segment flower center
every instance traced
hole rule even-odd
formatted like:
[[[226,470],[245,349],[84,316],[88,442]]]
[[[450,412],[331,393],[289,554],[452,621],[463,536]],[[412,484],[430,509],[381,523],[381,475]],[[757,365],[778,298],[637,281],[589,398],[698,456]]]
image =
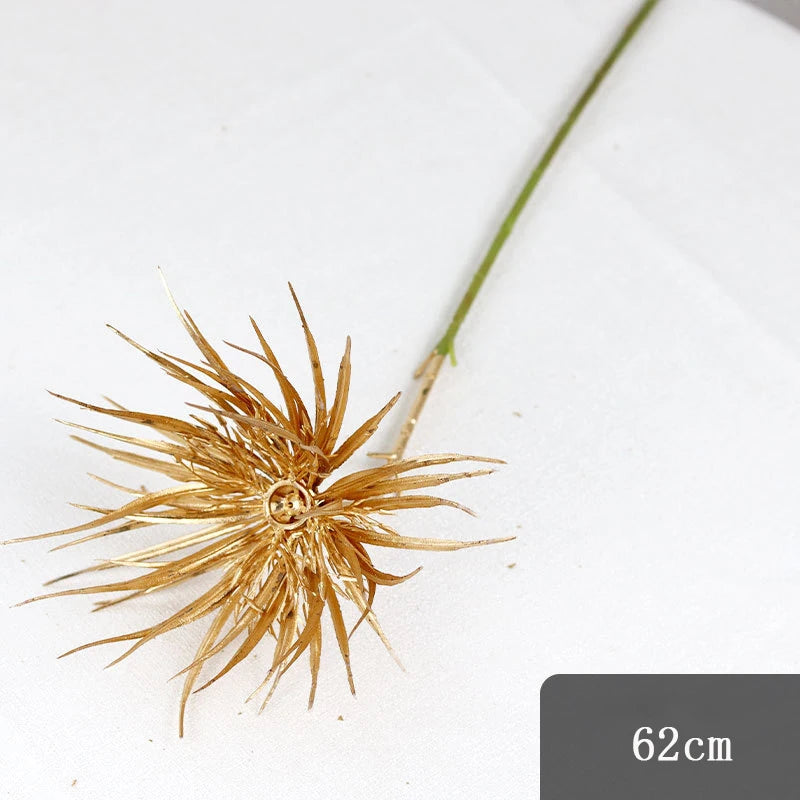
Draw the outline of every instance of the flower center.
[[[272,485],[264,498],[264,507],[265,513],[271,522],[276,526],[288,530],[303,524],[302,515],[308,511],[312,504],[309,492],[302,486],[292,481],[282,480]]]

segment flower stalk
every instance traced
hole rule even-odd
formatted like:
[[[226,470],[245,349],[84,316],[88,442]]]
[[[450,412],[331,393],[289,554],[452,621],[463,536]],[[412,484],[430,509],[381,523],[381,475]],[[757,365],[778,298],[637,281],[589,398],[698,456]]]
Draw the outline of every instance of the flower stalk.
[[[598,89],[607,75],[657,4],[660,0],[645,0],[631,18],[605,58],[558,128],[532,170],[494,236],[482,260],[473,275],[446,329],[431,353],[426,358],[414,377],[422,380],[412,405],[402,425],[392,450],[387,453],[371,453],[376,457],[383,458],[390,462],[402,458],[411,436],[444,362],[448,355],[454,367],[456,363],[454,343],[462,325],[496,260],[533,193],[583,111]]]

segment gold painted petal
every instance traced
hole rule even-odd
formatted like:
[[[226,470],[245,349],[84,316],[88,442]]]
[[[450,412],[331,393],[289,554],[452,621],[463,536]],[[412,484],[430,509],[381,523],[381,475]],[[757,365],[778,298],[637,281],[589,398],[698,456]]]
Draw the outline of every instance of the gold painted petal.
[[[325,599],[315,591],[308,600],[308,610],[305,624],[302,631],[291,646],[283,654],[281,658],[283,671],[287,670],[303,653],[308,648],[315,633],[319,628],[321,616],[325,606]]]
[[[310,652],[309,664],[311,676],[311,682],[309,694],[308,707],[309,711],[313,706],[317,687],[319,671],[321,662],[322,638],[322,629],[318,624],[314,629],[309,646],[309,654]]]
[[[184,420],[168,416],[123,410],[98,406],[50,391],[50,395],[66,401],[85,409],[127,421],[148,426],[160,431],[183,434],[188,437],[197,436],[199,432],[197,428]]]
[[[316,445],[306,444],[295,434],[274,424],[248,416],[232,412],[224,411],[218,409],[210,408],[188,403],[189,406],[197,409],[216,414],[232,419],[246,426],[253,428],[257,428],[273,435],[291,442],[300,448],[307,451],[324,457],[324,453]]]
[[[222,669],[196,691],[201,691],[215,682],[229,671],[246,657],[268,632],[279,612],[283,601],[284,594],[279,587],[284,578],[281,573],[273,572],[268,580],[259,592],[254,602],[256,606],[263,605],[264,609],[242,643],[232,657]]]
[[[315,413],[314,432],[316,437],[320,434],[327,420],[326,398],[323,375],[317,346],[313,336],[310,331],[298,299],[290,282],[289,289],[298,312],[305,335],[312,372],[315,394]]]
[[[340,652],[345,665],[346,670],[351,693],[355,695],[355,691],[354,680],[351,667],[349,643],[347,633],[338,599],[331,583],[329,582],[326,587],[326,599]]]
[[[339,448],[330,459],[331,470],[338,468],[354,454],[376,431],[381,421],[396,403],[402,393],[398,392],[380,411],[360,426]]]
[[[66,420],[56,419],[55,421],[68,427],[80,430],[134,446],[140,447],[161,453],[176,456],[181,452],[187,456],[191,455],[190,451],[185,447],[181,448],[174,443],[161,440],[151,440],[128,436],[104,430],[86,426]]]
[[[245,351],[267,364],[272,371],[277,381],[287,407],[287,411],[295,431],[299,433],[304,430],[311,432],[311,424],[308,412],[297,391],[285,375],[278,361],[254,319],[250,316],[250,321],[263,352],[264,357],[252,351]]]
[[[373,528],[364,528],[353,526],[343,526],[340,531],[354,540],[373,545],[382,547],[413,550],[450,551],[510,541],[515,538],[514,536],[488,539],[465,541],[405,536],[393,533],[379,531]]]
[[[407,495],[403,496],[380,497],[357,501],[354,506],[363,511],[381,513],[402,509],[421,508],[428,508],[440,506],[451,507],[463,511],[472,516],[476,516],[474,511],[454,501],[429,495]]]
[[[168,499],[187,494],[202,492],[207,492],[208,488],[205,484],[198,482],[190,482],[159,491],[153,492],[125,504],[118,509],[97,519],[72,527],[56,531],[8,540],[1,544],[7,544],[53,537],[84,531],[126,517],[130,514],[149,509],[162,503]]]
[[[165,461],[136,453],[109,447],[73,434],[71,439],[91,448],[105,453],[115,459],[163,474],[177,481],[184,482],[196,476],[181,463]]]
[[[351,363],[350,359],[351,345],[351,337],[347,336],[345,351],[339,367],[335,397],[331,410],[330,416],[321,445],[322,450],[328,455],[333,450],[340,433],[348,399],[351,374]]]
[[[388,479],[375,482],[358,489],[352,487],[343,499],[355,501],[408,491],[439,486],[446,483],[467,478],[484,476],[492,474],[495,470],[475,470],[477,471],[443,474],[432,474],[398,477]],[[327,499],[330,495],[330,491],[323,493],[320,497]]]
[[[216,617],[207,631],[195,655],[194,663],[188,671],[183,685],[179,710],[179,736],[183,738],[185,730],[185,709],[193,687],[199,676],[205,661],[204,657],[206,653],[213,645],[233,611],[233,603],[228,603],[220,609]]]
[[[110,329],[127,343],[144,354],[160,366],[171,377],[189,386],[215,402],[227,404],[232,401],[247,411],[251,411],[253,407],[252,401],[245,395],[241,398],[239,390],[231,394],[231,389],[221,378],[218,372],[206,368],[162,352],[157,353],[146,348],[111,325],[107,325]],[[226,388],[228,393],[208,385],[186,370],[180,364],[187,366],[200,372]],[[240,382],[237,377],[236,383]]]
[[[443,465],[456,462],[476,462],[481,463],[504,464],[503,460],[475,456],[455,454],[433,454],[392,462],[386,465],[373,467],[351,473],[339,479],[325,489],[325,493],[343,494],[352,486],[358,487],[391,477],[410,470]]]

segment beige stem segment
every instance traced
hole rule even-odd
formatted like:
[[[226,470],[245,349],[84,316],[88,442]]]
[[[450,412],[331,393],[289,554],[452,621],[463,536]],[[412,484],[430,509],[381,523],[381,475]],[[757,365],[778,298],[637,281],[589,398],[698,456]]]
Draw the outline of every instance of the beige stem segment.
[[[387,453],[368,453],[373,457],[386,459],[387,463],[400,460],[403,456],[418,419],[443,364],[446,356],[434,350],[429,355],[415,373],[414,377],[421,380],[420,386],[401,428],[393,449]]]

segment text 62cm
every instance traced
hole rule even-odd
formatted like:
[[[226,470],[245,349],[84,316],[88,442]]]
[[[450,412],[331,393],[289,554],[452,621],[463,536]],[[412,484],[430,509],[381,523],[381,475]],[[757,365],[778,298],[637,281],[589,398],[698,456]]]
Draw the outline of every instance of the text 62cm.
[[[682,740],[677,728],[670,726],[662,727],[656,734],[660,750],[657,754],[657,743],[653,737],[654,731],[652,727],[642,726],[635,731],[632,743],[633,753],[637,760],[646,762],[652,760],[671,762],[679,761],[682,757],[689,761],[729,762],[733,760],[731,744],[731,739],[726,737],[692,737]]]

